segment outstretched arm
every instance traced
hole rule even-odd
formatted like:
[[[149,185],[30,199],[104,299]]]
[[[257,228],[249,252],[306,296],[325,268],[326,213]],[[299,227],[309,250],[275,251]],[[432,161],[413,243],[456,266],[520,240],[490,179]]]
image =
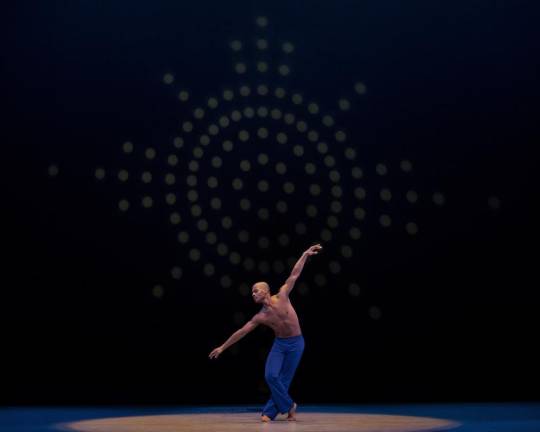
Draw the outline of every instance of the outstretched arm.
[[[317,254],[322,248],[321,244],[316,244],[307,249],[296,263],[290,275],[283,286],[279,290],[280,294],[289,295],[297,279],[300,275],[306,261],[309,256]]]
[[[235,343],[247,334],[257,327],[259,323],[255,317],[249,321],[241,328],[235,332],[225,341],[223,345],[214,349],[209,355],[210,359],[216,358],[227,348]]]

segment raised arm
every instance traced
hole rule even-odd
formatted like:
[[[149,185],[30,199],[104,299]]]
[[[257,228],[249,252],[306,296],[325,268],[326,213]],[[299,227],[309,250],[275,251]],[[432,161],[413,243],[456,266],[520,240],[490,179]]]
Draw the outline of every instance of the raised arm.
[[[288,296],[290,293],[297,279],[300,275],[306,261],[309,256],[317,254],[322,248],[321,244],[316,244],[307,249],[298,260],[293,268],[291,273],[284,285],[280,288],[279,293]]]
[[[235,343],[258,326],[259,323],[255,315],[251,320],[247,322],[244,326],[235,332],[225,341],[223,345],[214,349],[209,355],[210,359],[216,358],[227,348]]]

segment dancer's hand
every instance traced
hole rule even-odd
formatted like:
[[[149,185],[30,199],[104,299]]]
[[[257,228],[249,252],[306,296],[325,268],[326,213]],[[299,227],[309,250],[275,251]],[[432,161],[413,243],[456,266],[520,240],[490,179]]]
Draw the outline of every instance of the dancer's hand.
[[[219,348],[215,348],[209,355],[209,359],[218,358],[221,353],[223,352],[223,348],[221,347],[217,347]]]
[[[312,246],[303,253],[309,256],[313,255],[318,254],[321,249],[322,251],[322,246],[319,244],[317,244]]]

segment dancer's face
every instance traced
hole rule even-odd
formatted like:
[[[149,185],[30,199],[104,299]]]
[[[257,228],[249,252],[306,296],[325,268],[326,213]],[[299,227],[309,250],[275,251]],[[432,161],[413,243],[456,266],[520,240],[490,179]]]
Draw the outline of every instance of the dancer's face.
[[[264,282],[259,282],[255,284],[254,284],[252,288],[252,296],[253,300],[257,303],[261,303],[269,293],[269,286]]]

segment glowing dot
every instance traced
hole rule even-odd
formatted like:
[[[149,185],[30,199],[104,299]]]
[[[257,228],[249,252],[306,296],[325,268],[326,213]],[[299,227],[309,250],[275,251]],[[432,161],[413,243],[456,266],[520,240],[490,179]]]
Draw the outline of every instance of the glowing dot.
[[[170,205],[174,205],[176,202],[176,195],[173,193],[168,193],[165,199],[167,204]]]
[[[218,179],[216,177],[212,176],[210,176],[207,181],[208,186],[211,188],[216,188],[218,185]]]
[[[501,207],[501,199],[495,196],[492,196],[488,198],[488,206],[493,210],[499,210]]]
[[[201,134],[200,140],[199,140],[201,144],[202,145],[206,146],[207,145],[210,143],[210,139],[208,135],[204,134],[202,136]]]
[[[176,225],[180,223],[181,221],[181,216],[176,212],[175,212],[170,215],[170,220],[171,224]]]
[[[208,129],[209,134],[212,135],[217,135],[219,132],[219,127],[217,125],[213,124],[211,124]]]
[[[418,195],[416,191],[412,190],[408,190],[406,194],[406,199],[411,203],[416,203],[418,199]]]
[[[230,277],[228,276],[223,276],[220,280],[221,287],[228,288],[232,285],[232,281]]]
[[[376,170],[377,174],[378,174],[382,176],[386,175],[388,172],[388,170],[385,164],[381,164],[381,163],[376,165]]]
[[[317,144],[317,149],[319,153],[324,154],[328,151],[328,146],[325,142],[321,142]]]
[[[282,175],[286,173],[287,169],[285,164],[282,162],[278,162],[276,165],[275,169],[277,173]]]
[[[175,184],[176,180],[175,175],[171,173],[167,173],[165,177],[165,182],[167,185],[171,185]]]
[[[358,207],[354,209],[354,215],[356,219],[360,220],[364,220],[366,215],[365,209]]]
[[[247,232],[248,231],[242,230],[238,233],[238,237],[239,241],[243,243],[247,243],[249,240],[249,233]]]
[[[222,218],[221,224],[222,222],[222,227],[226,229],[230,229],[232,226],[232,220],[230,217],[226,216],[227,217]]]
[[[145,154],[146,158],[150,160],[154,159],[156,157],[156,153],[155,149],[150,147],[146,149]]]
[[[240,208],[245,211],[249,210],[251,207],[251,202],[246,198],[240,200]]]
[[[326,283],[326,278],[325,276],[321,274],[317,274],[316,276],[315,274],[314,280],[315,284],[319,286],[320,287],[324,286]]]
[[[188,242],[189,240],[189,234],[185,231],[180,231],[178,235],[178,240],[179,242],[184,244]]]
[[[207,231],[208,227],[208,222],[204,219],[202,219],[198,221],[197,224],[198,229],[203,232]]]
[[[224,141],[222,145],[224,151],[228,152],[232,151],[234,146],[232,142],[227,140],[228,141]]]
[[[268,109],[266,107],[262,106],[257,109],[257,113],[259,117],[264,118],[268,116]]]
[[[259,248],[265,249],[269,247],[269,243],[270,243],[268,238],[266,237],[260,237],[258,240],[258,244]]]
[[[332,240],[332,233],[328,228],[327,230],[326,228],[321,231],[321,239],[325,240],[323,241],[328,241]]]
[[[187,192],[187,197],[190,202],[194,202],[198,200],[198,192],[195,190],[191,190]]]
[[[285,234],[282,234],[278,236],[278,241],[280,245],[284,247],[288,245],[289,245],[290,241],[289,237]]]
[[[361,231],[356,227],[354,227],[350,229],[349,232],[350,237],[354,240],[358,240],[361,236]]]
[[[228,249],[227,245],[223,243],[219,243],[217,247],[217,252],[220,256],[224,256],[228,254]]]
[[[349,160],[354,160],[356,157],[356,153],[355,149],[349,147],[349,148],[346,149],[344,153],[346,158]]]
[[[223,99],[227,101],[231,101],[234,97],[234,94],[232,90],[231,90],[228,89],[223,91]]]
[[[130,205],[128,201],[125,199],[121,199],[118,204],[119,209],[122,211],[126,211],[128,210]]]
[[[331,190],[331,194],[335,197],[338,198],[342,196],[342,190],[340,186],[334,185]]]
[[[278,67],[278,71],[280,75],[285,76],[289,75],[290,71],[290,68],[286,65],[281,65]]]
[[[268,93],[268,87],[266,85],[262,84],[257,87],[257,93],[262,96],[267,95]]]
[[[232,185],[235,190],[241,190],[243,187],[243,183],[241,179],[237,178],[236,178],[232,181]]]
[[[346,134],[342,131],[337,131],[335,134],[336,141],[341,142],[345,141],[346,139]]]
[[[177,280],[180,279],[183,273],[181,268],[176,266],[171,269],[171,274],[172,278]]]
[[[192,153],[194,157],[199,159],[204,155],[204,151],[200,146],[199,148],[198,146],[194,148]]]
[[[312,114],[317,114],[319,112],[319,108],[317,104],[315,103],[310,103],[308,106],[308,111]]]
[[[346,258],[350,258],[352,255],[352,249],[351,247],[347,245],[343,245],[341,248],[341,254]]]
[[[240,51],[242,48],[242,42],[238,40],[233,40],[232,42],[231,40],[230,46],[233,51]]]
[[[229,256],[229,258],[230,262],[234,265],[237,265],[241,263],[241,258],[240,254],[236,252],[232,252]]]
[[[265,28],[268,24],[268,20],[267,17],[263,16],[260,16],[256,18],[256,22],[257,26]]]
[[[293,193],[295,189],[294,184],[290,182],[286,182],[283,186],[284,191],[288,194],[292,194]]]
[[[408,160],[402,160],[400,163],[400,168],[405,172],[410,172],[412,169],[412,163]]]
[[[306,122],[302,121],[298,121],[297,124],[297,130],[300,132],[306,132],[307,130],[307,126]]]
[[[168,164],[172,166],[176,166],[178,163],[178,157],[176,155],[172,154],[170,155],[169,155],[167,160]]]
[[[268,191],[269,187],[269,183],[267,181],[263,180],[262,180],[258,182],[258,188],[261,192],[265,192]]]
[[[152,289],[152,295],[157,298],[160,299],[162,298],[164,294],[164,290],[162,286],[160,285],[155,285]]]
[[[307,174],[313,175],[316,171],[316,166],[312,163],[306,163],[305,166],[305,170]]]
[[[207,243],[212,245],[216,243],[217,241],[217,235],[213,232],[208,232],[205,237]]]
[[[194,175],[190,175],[186,178],[186,182],[189,186],[193,187],[197,185],[197,177]]]
[[[214,156],[212,159],[211,163],[214,168],[220,168],[222,165],[222,161],[221,157],[217,156]]]
[[[360,295],[361,290],[358,284],[354,283],[351,283],[348,288],[349,294],[352,296],[356,297]]]
[[[329,264],[329,268],[331,273],[336,274],[340,272],[341,270],[341,265],[336,261],[331,261]]]
[[[333,201],[330,207],[333,212],[338,213],[342,211],[342,204],[338,201]]]
[[[307,230],[307,228],[305,224],[303,223],[297,223],[295,226],[295,232],[300,235],[302,235],[306,234]]]
[[[346,99],[340,99],[338,102],[338,104],[339,108],[343,111],[345,111],[349,110],[351,106],[350,102]]]
[[[268,137],[268,130],[265,128],[259,128],[257,134],[259,138],[264,139]]]
[[[282,201],[278,201],[276,204],[276,208],[278,212],[282,213],[286,213],[288,208],[286,202]]]
[[[327,225],[331,228],[336,228],[339,224],[338,219],[334,216],[329,216],[327,220]]]
[[[243,263],[244,268],[249,271],[253,270],[255,267],[255,263],[253,259],[248,257],[248,258],[245,259]]]
[[[235,66],[235,71],[239,74],[243,74],[245,73],[247,69],[245,64],[243,63],[237,63]]]
[[[325,115],[322,119],[322,122],[324,126],[330,127],[334,125],[335,123],[334,119],[330,116],[329,115]]]
[[[142,173],[141,178],[144,183],[150,183],[152,180],[152,174],[150,172],[146,171]]]
[[[445,204],[445,198],[443,194],[439,192],[435,193],[434,193],[432,198],[434,203],[439,206],[441,206]]]
[[[376,320],[382,319],[381,318],[382,314],[381,309],[375,306],[371,306],[368,311],[368,313],[371,319]]]
[[[129,173],[125,170],[120,170],[118,174],[118,179],[123,182],[127,181],[129,177]]]
[[[209,107],[209,108],[213,109],[217,108],[218,104],[218,100],[216,98],[210,97],[212,98],[209,98],[207,103]]]
[[[313,205],[308,205],[306,208],[306,214],[310,217],[316,217],[318,212],[317,208]]]
[[[365,199],[366,195],[366,193],[365,189],[361,187],[357,187],[354,191],[354,196],[358,199],[360,200]]]
[[[246,97],[250,95],[251,91],[250,87],[245,85],[244,85],[240,87],[239,92],[241,96]]]
[[[148,208],[152,207],[153,203],[152,197],[146,196],[144,198],[143,196],[142,203],[143,207]]]
[[[324,164],[329,168],[334,166],[335,164],[335,159],[333,156],[329,155],[328,155],[324,157]]]
[[[198,217],[201,216],[202,212],[202,210],[200,206],[198,205],[193,205],[191,208],[191,213],[194,217]]]
[[[258,162],[262,165],[266,165],[268,163],[269,159],[268,155],[263,153],[262,153],[258,155]]]
[[[295,118],[294,114],[290,113],[286,113],[284,117],[284,122],[289,125],[291,125],[295,122]]]
[[[103,180],[105,176],[105,170],[102,168],[97,168],[95,171],[95,175],[96,179],[101,180]]]
[[[262,220],[267,220],[269,217],[269,213],[268,209],[264,208],[260,208],[257,213],[259,218]]]
[[[163,77],[163,83],[169,85],[167,84],[172,84],[174,81],[174,76],[172,74],[168,73],[165,73]]]
[[[214,197],[210,200],[210,204],[213,209],[218,210],[221,208],[222,202],[221,204],[221,199],[216,197]]]
[[[384,214],[379,217],[379,222],[381,225],[381,226],[386,228],[390,226],[391,224],[391,219],[389,215]]]
[[[277,98],[284,98],[286,94],[285,90],[282,88],[278,87],[277,89],[276,87],[275,93],[274,93]]]
[[[242,160],[240,163],[240,169],[245,172],[247,172],[251,169],[251,165],[249,161],[247,160]]]
[[[205,113],[204,109],[200,108],[196,108],[193,112],[193,116],[197,119],[201,119],[203,118]]]
[[[231,119],[236,122],[238,122],[242,117],[242,115],[239,111],[235,110],[231,113]]]
[[[212,276],[215,272],[215,267],[213,264],[209,263],[208,263],[204,265],[203,270],[204,274],[207,276]]]
[[[180,137],[175,137],[173,141],[174,146],[177,148],[182,148],[183,144],[184,144],[184,140]]]
[[[318,140],[319,136],[318,132],[312,130],[310,131],[309,131],[307,136],[309,141],[314,142],[315,142]]]
[[[240,140],[245,142],[246,141],[249,139],[249,132],[245,130],[242,130],[238,133],[238,137]]]
[[[133,152],[134,147],[132,142],[126,141],[128,142],[124,142],[122,148],[124,152],[124,153],[128,154]]]
[[[262,73],[266,72],[268,69],[268,64],[265,62],[260,61],[262,62],[257,62],[257,70]]]
[[[246,107],[244,110],[244,115],[248,118],[253,118],[253,117],[255,113],[254,109],[250,107]]]
[[[339,172],[335,170],[331,170],[329,173],[329,177],[332,182],[337,182],[340,180],[341,176]]]
[[[351,173],[354,179],[359,179],[363,177],[363,171],[358,167],[353,167]]]
[[[48,167],[48,174],[50,177],[54,177],[58,175],[59,169],[58,171],[58,166],[53,164]]]
[[[406,224],[405,229],[406,227],[406,232],[411,235],[416,235],[418,232],[418,228],[417,224],[413,222],[410,222]]]
[[[321,189],[319,185],[315,184],[311,184],[309,188],[310,193],[314,196],[316,196],[320,195],[321,191]]]
[[[300,157],[304,154],[304,150],[303,146],[299,145],[295,145],[293,148],[293,152],[296,156]]]
[[[380,199],[387,202],[391,200],[392,196],[391,191],[387,189],[382,189],[380,192]]]
[[[285,144],[287,141],[287,135],[285,133],[281,132],[277,134],[276,138],[278,143],[283,144]]]
[[[360,95],[362,95],[366,93],[366,88],[365,84],[361,82],[357,82],[354,86],[355,91]]]
[[[280,109],[275,108],[273,109],[272,109],[270,114],[271,114],[272,119],[278,120],[279,119],[282,117],[282,113]]]
[[[183,123],[182,127],[185,132],[191,132],[193,129],[193,124],[191,122],[187,121]]]
[[[303,102],[303,98],[301,94],[293,94],[291,99],[294,104],[298,105],[302,103]]]
[[[189,99],[189,93],[186,91],[184,90],[179,92],[178,97],[180,101],[185,102]]]
[[[283,51],[288,54],[292,53],[294,50],[294,46],[293,44],[289,42],[284,42],[282,46]]]
[[[263,39],[259,39],[256,41],[256,45],[259,50],[265,50],[268,48],[268,44],[267,40]]]
[[[193,261],[197,261],[200,259],[200,255],[201,255],[199,250],[197,249],[191,249],[189,252],[189,258]]]

